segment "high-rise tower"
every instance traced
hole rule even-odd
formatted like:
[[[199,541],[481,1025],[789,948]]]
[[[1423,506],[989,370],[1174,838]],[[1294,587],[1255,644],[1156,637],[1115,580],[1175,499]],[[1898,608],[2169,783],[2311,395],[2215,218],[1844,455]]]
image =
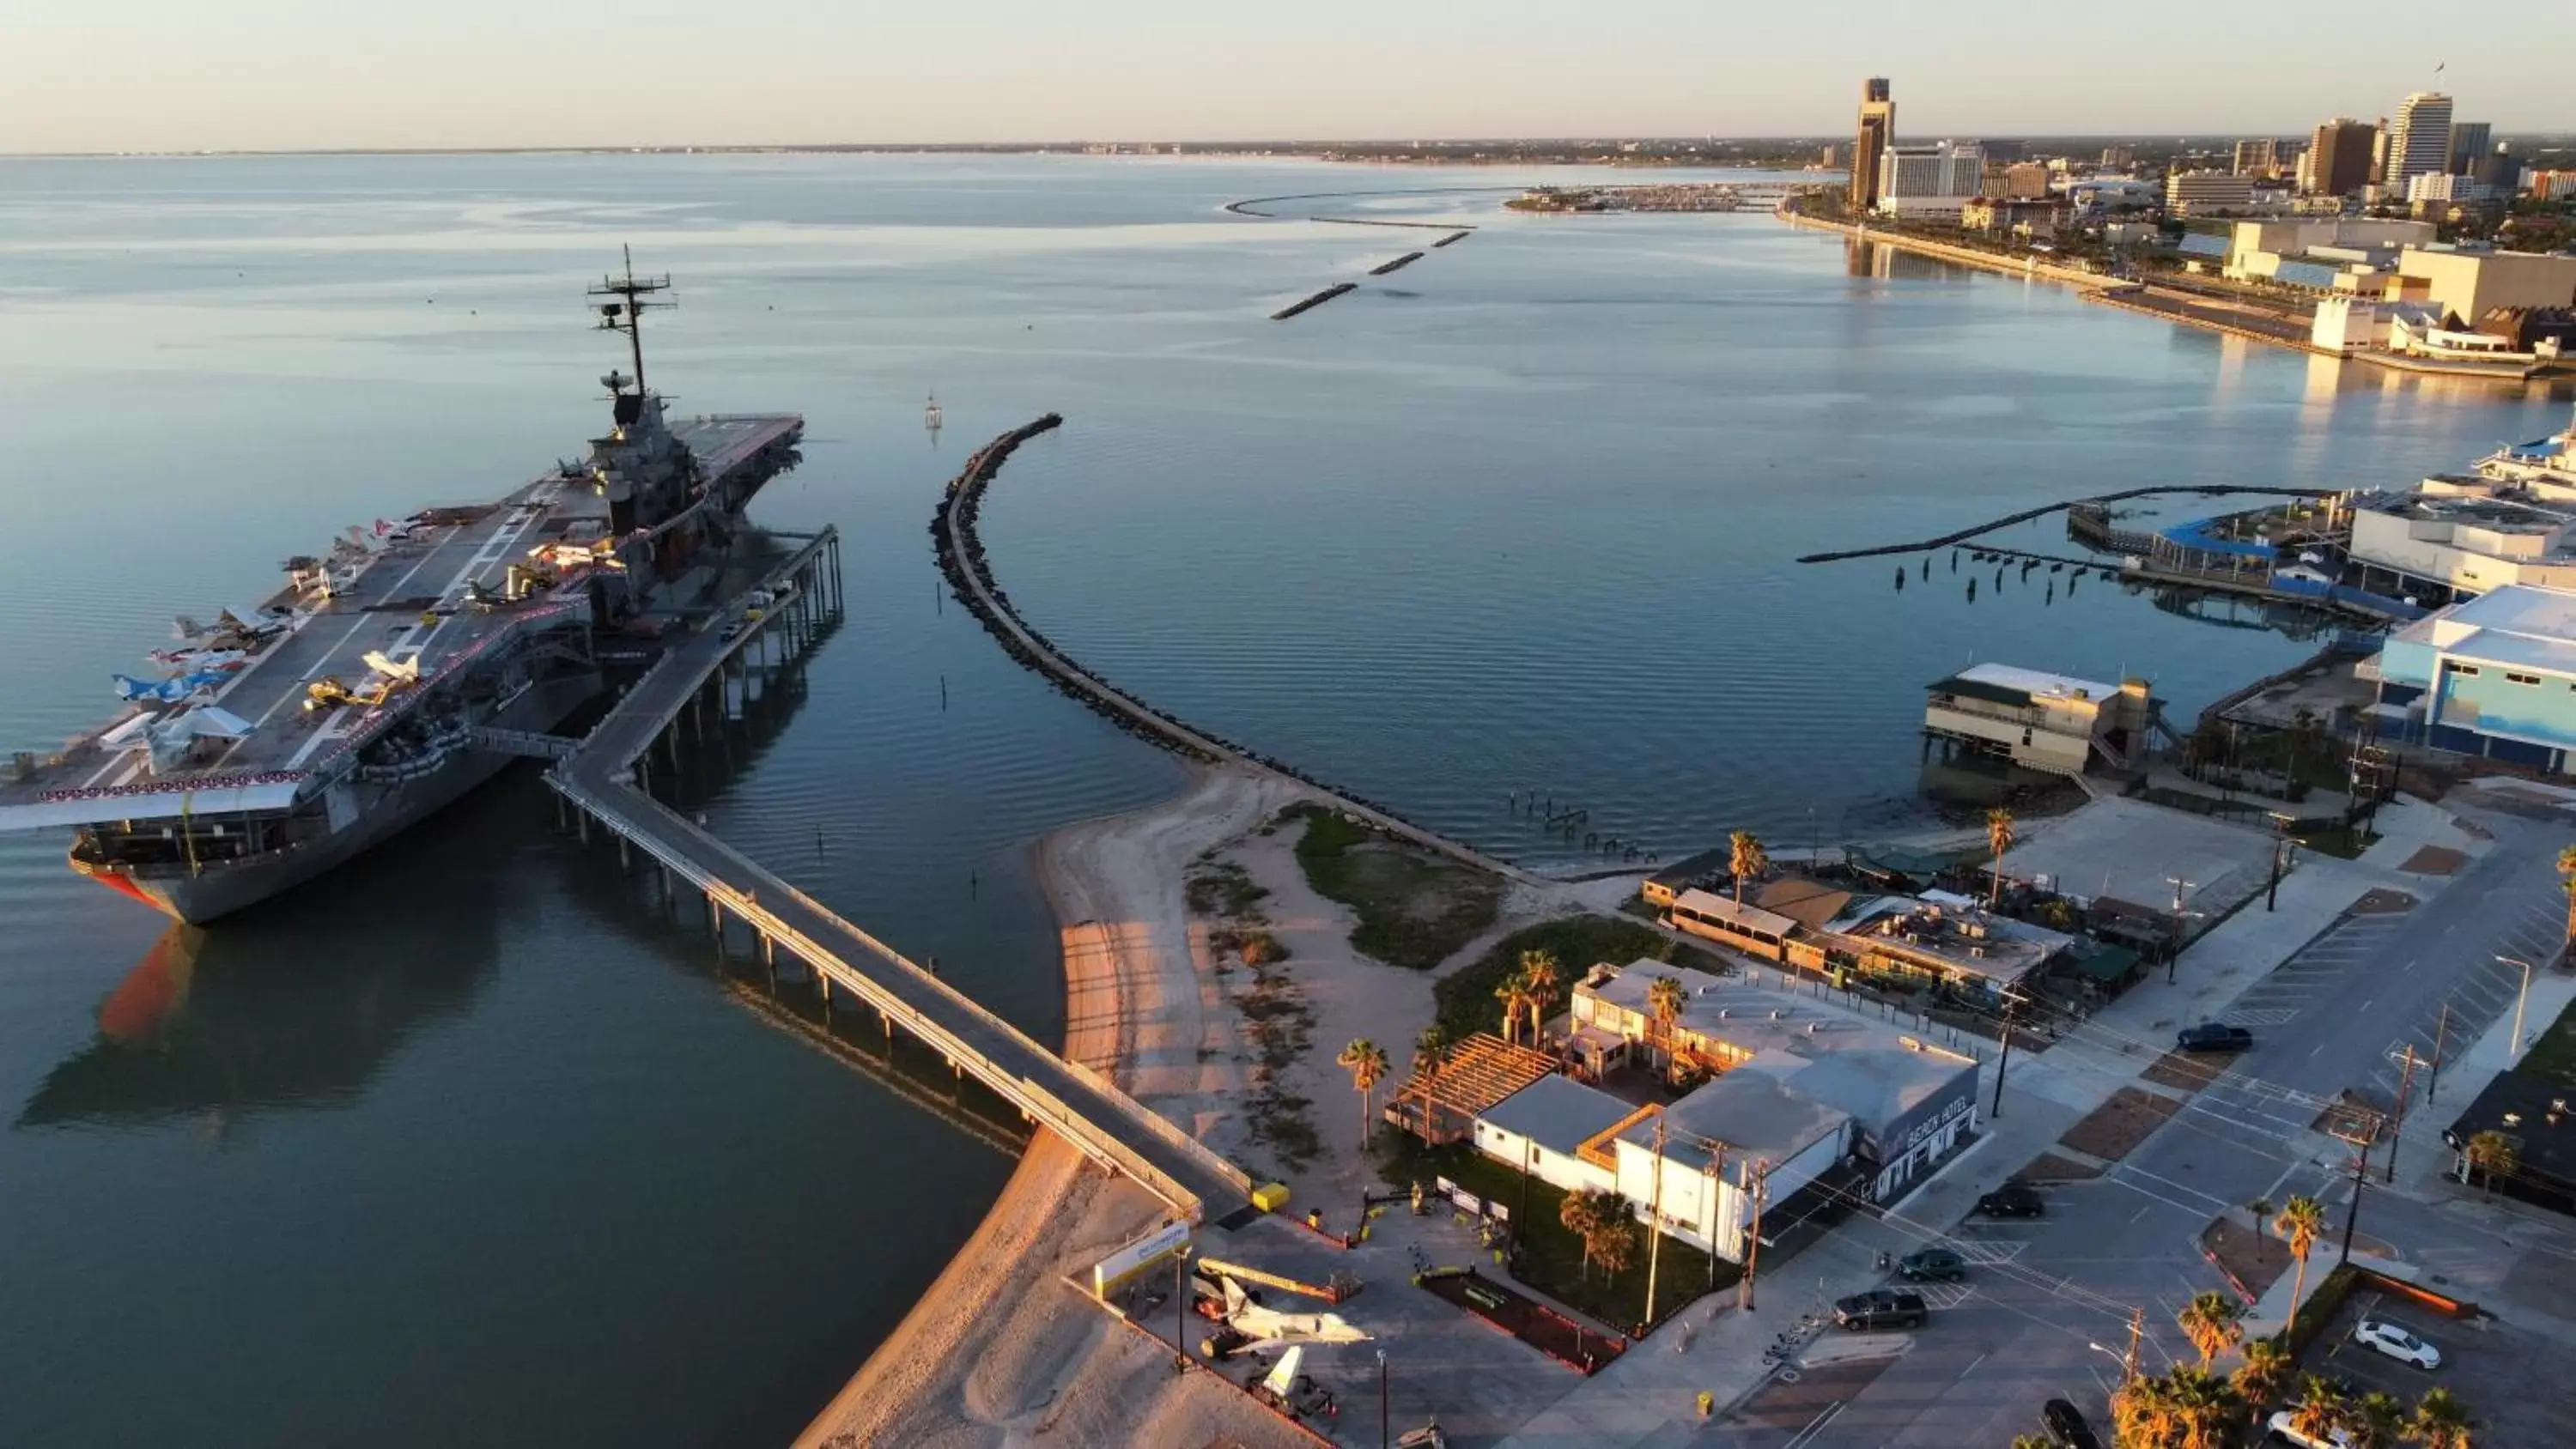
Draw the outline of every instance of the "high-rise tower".
[[[2347,196],[2358,191],[2371,180],[2371,163],[2377,129],[2368,122],[2338,117],[2316,127],[2310,147],[2309,190],[2322,195]]]
[[[2404,98],[2389,131],[2383,184],[2394,194],[2403,197],[2407,181],[2415,175],[2450,171],[2452,154],[2451,133],[2453,101],[2448,95],[2420,91]]]
[[[1850,174],[1849,209],[1864,212],[1874,205],[1883,156],[1893,141],[1894,106],[1890,96],[1890,82],[1885,78],[1870,78],[1864,84]]]

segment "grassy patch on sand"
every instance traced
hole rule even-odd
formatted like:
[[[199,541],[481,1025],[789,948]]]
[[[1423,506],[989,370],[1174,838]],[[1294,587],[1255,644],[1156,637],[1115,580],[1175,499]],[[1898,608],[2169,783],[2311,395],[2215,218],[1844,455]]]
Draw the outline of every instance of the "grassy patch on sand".
[[[1351,909],[1357,917],[1350,941],[1357,950],[1381,962],[1421,970],[1434,968],[1494,923],[1503,883],[1490,875],[1385,838],[1322,807],[1307,804],[1283,812],[1281,820],[1302,819],[1305,827],[1294,851],[1308,882],[1320,894]]]
[[[1566,990],[1594,964],[1605,961],[1621,965],[1650,958],[1717,974],[1725,969],[1717,957],[1636,922],[1603,915],[1579,914],[1542,922],[1512,933],[1468,965],[1436,983],[1434,991],[1439,1023],[1455,1037],[1474,1032],[1500,1032],[1500,1008],[1493,991],[1518,970],[1522,952],[1543,949],[1556,957]]]

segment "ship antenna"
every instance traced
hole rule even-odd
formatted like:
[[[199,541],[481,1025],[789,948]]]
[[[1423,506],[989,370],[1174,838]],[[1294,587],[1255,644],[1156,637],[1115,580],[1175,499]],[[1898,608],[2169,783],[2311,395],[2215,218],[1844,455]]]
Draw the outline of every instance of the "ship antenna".
[[[631,246],[622,248],[625,266],[623,277],[610,276],[588,291],[589,297],[606,300],[598,301],[599,329],[621,332],[630,340],[637,396],[641,398],[645,390],[640,321],[642,311],[676,305],[668,300],[648,300],[671,288],[669,276],[637,278],[632,269]]]

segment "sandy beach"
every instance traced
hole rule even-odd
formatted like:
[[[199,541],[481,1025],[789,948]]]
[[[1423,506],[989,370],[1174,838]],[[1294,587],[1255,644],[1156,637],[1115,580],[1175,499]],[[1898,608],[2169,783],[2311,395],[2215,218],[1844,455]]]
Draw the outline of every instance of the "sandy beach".
[[[1028,1443],[1289,1446],[1310,1443],[1204,1373],[1175,1375],[1170,1357],[1059,1280],[1164,1219],[1169,1210],[1139,1187],[1106,1177],[1063,1141],[1042,1132],[983,1223],[910,1315],[797,1441],[807,1446],[916,1445],[963,1449]],[[1039,876],[1062,924],[1068,988],[1067,1054],[1107,1072],[1147,1104],[1185,1125],[1217,1123],[1244,1085],[1240,1058],[1209,1043],[1231,1041],[1236,1031],[1212,977],[1197,965],[1183,882],[1190,860],[1257,825],[1299,793],[1278,778],[1221,768],[1201,770],[1179,796],[1137,812],[1079,823],[1038,844]]]

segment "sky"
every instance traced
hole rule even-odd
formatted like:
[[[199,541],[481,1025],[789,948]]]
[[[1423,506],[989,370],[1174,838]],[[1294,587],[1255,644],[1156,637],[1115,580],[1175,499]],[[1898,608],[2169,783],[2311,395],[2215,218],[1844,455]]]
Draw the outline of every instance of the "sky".
[[[2501,131],[2576,131],[2576,0],[2481,0],[2460,9],[2420,0],[2346,0],[2330,5],[2168,0],[2149,7],[2092,0],[1817,0],[1751,5],[1739,0],[1272,0],[623,0],[9,0],[0,6],[0,152],[1029,141],[1033,140],[1832,135],[1849,129],[1861,78],[1891,76],[1903,135],[2302,134],[2330,115],[2385,116],[2407,91],[2440,88]]]

